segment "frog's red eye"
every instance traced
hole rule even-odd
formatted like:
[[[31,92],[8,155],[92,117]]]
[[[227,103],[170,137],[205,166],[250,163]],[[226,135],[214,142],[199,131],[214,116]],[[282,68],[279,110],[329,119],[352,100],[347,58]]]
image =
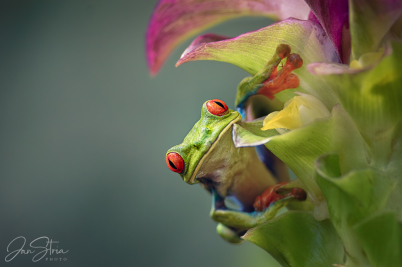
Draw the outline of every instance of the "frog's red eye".
[[[206,106],[209,112],[214,115],[221,116],[225,114],[225,113],[228,109],[227,105],[222,101],[218,99],[214,99],[209,101],[206,103]]]
[[[184,161],[182,157],[177,153],[175,152],[170,152],[166,157],[166,161],[167,165],[171,171],[178,173],[179,173],[183,172],[184,168]]]

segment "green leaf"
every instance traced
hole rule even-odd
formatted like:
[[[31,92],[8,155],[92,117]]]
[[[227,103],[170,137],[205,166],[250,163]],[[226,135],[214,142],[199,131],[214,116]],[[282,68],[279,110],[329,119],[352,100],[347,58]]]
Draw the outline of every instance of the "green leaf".
[[[395,213],[391,212],[386,212],[369,219],[356,226],[355,227],[355,231],[372,266],[376,267],[402,266],[402,228],[401,224],[397,222]]]
[[[375,213],[381,211],[386,205],[389,196],[394,188],[395,184],[385,173],[376,170],[372,168],[368,168],[346,172],[342,171],[339,163],[340,158],[338,154],[333,153],[321,156],[316,163],[316,169],[317,173],[316,178],[317,182],[327,201],[331,220],[343,241],[348,257],[349,266],[364,266],[368,264],[368,260],[362,250],[361,245],[354,232],[353,227]]]
[[[308,212],[290,211],[282,215],[277,217],[266,223],[249,230],[243,238],[259,246],[268,252],[283,266],[289,267],[324,266],[332,266],[332,264],[343,264],[344,251],[342,243],[333,226],[329,220],[319,221],[315,220],[312,214]]]
[[[266,143],[269,138],[279,134],[275,129],[265,131],[261,130],[263,123],[264,118],[260,118],[253,121],[242,121],[233,125],[233,140],[236,147],[256,146],[261,145]]]
[[[290,45],[293,53],[298,53],[304,62],[302,67],[293,72],[298,75],[300,82],[300,87],[296,89],[288,89],[276,94],[276,97],[284,103],[293,96],[293,92],[299,91],[319,97],[330,109],[337,101],[332,94],[328,94],[330,85],[323,80],[312,75],[308,71],[306,67],[309,64],[315,62],[341,62],[331,41],[322,28],[314,22],[310,21],[303,21],[290,18],[256,31],[244,34],[232,39],[215,42],[206,43],[199,46],[194,50],[186,51],[178,62],[177,66],[186,62],[197,60],[212,60],[221,61],[233,64],[243,69],[254,76],[264,66],[274,53],[278,45],[282,43]]]
[[[387,178],[385,173],[369,168],[357,170],[353,170],[342,175],[339,163],[339,154],[326,154],[317,159],[316,166],[317,175],[316,179],[327,201],[331,217],[335,225],[345,223],[349,226],[352,226],[359,222],[363,219],[377,211],[381,210],[385,205],[389,195],[395,185],[391,180]]]

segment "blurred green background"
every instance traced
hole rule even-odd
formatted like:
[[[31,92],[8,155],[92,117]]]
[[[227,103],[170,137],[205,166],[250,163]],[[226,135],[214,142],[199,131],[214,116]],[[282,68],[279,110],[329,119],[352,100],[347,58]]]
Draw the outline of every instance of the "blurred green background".
[[[216,62],[194,62],[175,68],[174,64],[190,41],[186,42],[175,51],[156,78],[150,78],[145,59],[144,38],[148,20],[157,1],[103,1],[99,0],[73,1],[35,1],[3,0],[0,5],[0,123],[0,212],[0,246],[1,266],[145,266],[277,266],[263,250],[251,244],[231,245],[223,241],[215,232],[216,224],[208,217],[212,198],[202,188],[185,184],[178,175],[169,171],[165,164],[165,151],[180,142],[199,118],[201,106],[206,100],[217,98],[224,100],[232,109],[237,85],[247,74],[243,70],[227,64]],[[27,239],[26,249],[34,238],[46,236],[58,242],[58,249],[70,250],[63,257],[68,261],[50,262],[43,259],[37,263],[32,263],[32,255],[19,255],[9,263],[5,262],[8,244],[19,235]],[[242,18],[222,24],[208,31],[231,36],[260,28],[272,23],[266,18]],[[10,249],[14,250],[19,247],[15,242]]]

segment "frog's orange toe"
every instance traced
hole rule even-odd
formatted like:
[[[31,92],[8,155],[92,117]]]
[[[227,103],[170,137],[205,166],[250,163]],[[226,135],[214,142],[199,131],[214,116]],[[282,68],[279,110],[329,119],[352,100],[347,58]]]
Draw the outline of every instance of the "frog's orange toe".
[[[294,53],[289,55],[288,56],[286,62],[282,69],[277,70],[277,66],[273,68],[272,72],[269,78],[262,83],[262,87],[259,89],[257,93],[265,96],[270,99],[274,99],[275,95],[283,90],[296,88],[300,85],[300,81],[297,75],[293,74],[292,71],[299,68],[303,65],[303,61],[299,54]]]
[[[306,192],[303,189],[299,188],[293,188],[290,194],[297,200],[302,201],[306,200],[307,196]]]
[[[256,211],[263,211],[267,209],[271,203],[272,203],[284,197],[283,195],[278,195],[277,191],[280,187],[286,184],[288,182],[283,182],[269,187],[259,196],[256,199],[253,206]]]
[[[284,182],[268,187],[261,195],[256,197],[255,201],[253,206],[256,211],[263,211],[269,208],[270,205],[275,202],[283,198],[288,197],[293,197],[295,200],[302,201],[306,200],[307,196],[306,192],[303,189],[299,188],[293,188],[289,193],[285,194],[280,194],[277,192],[280,188],[286,184],[287,184],[287,182]],[[282,190],[286,192],[286,189]]]
[[[303,61],[299,54],[293,53],[288,56],[286,64],[290,64],[293,65],[293,69],[295,69],[299,68],[303,65]]]

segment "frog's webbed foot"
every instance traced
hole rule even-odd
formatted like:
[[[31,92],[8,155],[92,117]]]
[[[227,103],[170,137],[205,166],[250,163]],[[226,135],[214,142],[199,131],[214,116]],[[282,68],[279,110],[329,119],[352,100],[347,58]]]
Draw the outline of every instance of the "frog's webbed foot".
[[[293,188],[287,188],[289,189],[282,188],[289,182],[282,182],[269,187],[260,195],[256,197],[255,201],[253,206],[256,211],[263,211],[270,207],[272,204],[281,199],[289,197],[299,201],[303,201],[306,200],[307,196],[306,192],[302,189],[297,187]]]
[[[262,83],[263,85],[258,91],[257,93],[265,96],[270,99],[274,99],[274,95],[284,90],[288,89],[297,88],[300,83],[299,79],[296,74],[290,73],[294,70],[301,67],[304,62],[298,54],[290,54],[286,61],[285,65],[275,74],[277,75],[272,75],[266,80]]]
[[[261,70],[252,77],[248,77],[243,79],[238,86],[236,98],[235,103],[236,107],[240,108],[250,96],[256,94],[261,87],[263,86],[263,82],[268,79],[272,76],[277,76],[278,73],[277,68],[282,59],[286,58],[290,53],[291,49],[289,45],[283,44],[279,44],[277,47],[275,52],[271,59],[269,60]]]
[[[291,73],[294,70],[301,67],[304,62],[298,54],[290,54],[290,46],[285,44],[279,44],[276,49],[275,53],[262,69],[252,77],[249,77],[242,80],[238,86],[235,104],[244,119],[243,115],[245,112],[246,100],[251,96],[257,94],[263,95],[271,99],[274,99],[274,95],[286,89],[297,88],[300,82],[297,76]],[[278,67],[283,58],[287,58],[285,65],[278,71]]]

